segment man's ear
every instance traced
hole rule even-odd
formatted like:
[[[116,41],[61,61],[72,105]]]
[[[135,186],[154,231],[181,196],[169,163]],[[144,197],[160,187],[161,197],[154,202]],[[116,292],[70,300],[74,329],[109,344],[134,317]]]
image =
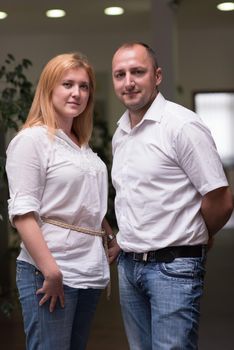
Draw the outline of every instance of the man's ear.
[[[162,80],[162,69],[159,67],[158,67],[155,72],[156,82],[156,86],[160,85],[160,84]]]

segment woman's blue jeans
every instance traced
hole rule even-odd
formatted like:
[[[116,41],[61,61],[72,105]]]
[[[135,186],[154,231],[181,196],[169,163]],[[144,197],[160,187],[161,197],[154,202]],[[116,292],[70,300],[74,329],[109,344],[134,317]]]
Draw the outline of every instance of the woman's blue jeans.
[[[61,308],[59,301],[55,309],[51,314],[47,302],[43,306],[39,306],[39,301],[42,295],[36,295],[36,291],[42,286],[44,278],[42,274],[32,265],[26,262],[21,261],[17,261],[17,269],[16,278],[19,295],[23,313],[24,327],[26,338],[27,350],[83,350],[86,348],[91,322],[101,293],[101,289],[78,289],[69,287],[64,285],[65,303],[65,307]]]
[[[118,264],[120,300],[124,324],[129,344],[131,350],[194,350],[198,348],[198,331],[200,311],[200,299],[202,295],[205,270],[206,251],[202,258],[176,258],[173,262],[167,263],[148,262],[148,263],[133,261],[132,257],[126,255],[122,252],[119,257]]]

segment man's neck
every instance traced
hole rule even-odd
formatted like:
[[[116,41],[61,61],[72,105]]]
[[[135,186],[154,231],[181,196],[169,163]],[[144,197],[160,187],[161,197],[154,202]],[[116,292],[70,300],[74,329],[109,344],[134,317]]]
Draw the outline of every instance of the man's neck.
[[[140,123],[143,118],[145,113],[135,113],[131,111],[131,113],[129,110],[129,116],[131,128],[133,128],[138,124]]]
[[[151,105],[154,101],[158,94],[158,92],[156,89],[156,93],[152,95],[152,99],[150,100],[148,104],[147,104],[143,107],[139,109],[135,110],[128,109],[128,113],[131,126],[131,129],[135,127],[135,126],[141,122]]]
[[[142,108],[137,110],[128,110],[129,116],[131,127],[132,128],[136,126],[136,125],[140,123],[144,116],[147,112],[151,105],[155,99],[158,93],[157,93],[149,103]]]

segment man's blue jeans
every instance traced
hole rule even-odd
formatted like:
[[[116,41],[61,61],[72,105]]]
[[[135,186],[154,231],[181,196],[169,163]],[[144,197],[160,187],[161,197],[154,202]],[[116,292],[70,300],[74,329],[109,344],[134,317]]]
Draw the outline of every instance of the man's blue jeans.
[[[75,289],[64,285],[65,301],[65,307],[62,309],[58,301],[55,310],[51,313],[47,302],[42,306],[39,306],[39,301],[42,295],[36,295],[36,291],[42,286],[44,278],[42,274],[32,265],[22,261],[17,261],[17,271],[16,278],[19,295],[23,313],[24,324],[24,328],[26,336],[27,350],[84,350],[86,347],[91,323],[101,291],[100,289]]]
[[[177,258],[172,262],[168,263],[146,262],[137,262],[123,252],[119,256],[118,264],[120,300],[124,324],[129,344],[131,350],[194,350],[198,348],[198,331],[200,311],[200,299],[202,295],[205,270],[206,251],[202,258]]]

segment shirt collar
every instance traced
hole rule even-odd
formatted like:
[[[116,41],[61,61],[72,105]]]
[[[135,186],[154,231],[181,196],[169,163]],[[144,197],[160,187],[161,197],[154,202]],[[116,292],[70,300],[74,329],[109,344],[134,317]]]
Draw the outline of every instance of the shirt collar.
[[[65,141],[73,148],[77,150],[77,149],[79,150],[88,148],[88,145],[86,144],[82,144],[84,145],[79,146],[74,142],[72,140],[62,129],[56,129],[56,136],[61,139]]]
[[[160,123],[162,118],[164,107],[166,103],[166,101],[162,94],[159,92],[149,108],[145,114],[142,120],[142,122],[145,120],[151,120]],[[117,124],[123,131],[128,132],[132,129],[131,128],[128,109],[126,110],[117,123]]]

